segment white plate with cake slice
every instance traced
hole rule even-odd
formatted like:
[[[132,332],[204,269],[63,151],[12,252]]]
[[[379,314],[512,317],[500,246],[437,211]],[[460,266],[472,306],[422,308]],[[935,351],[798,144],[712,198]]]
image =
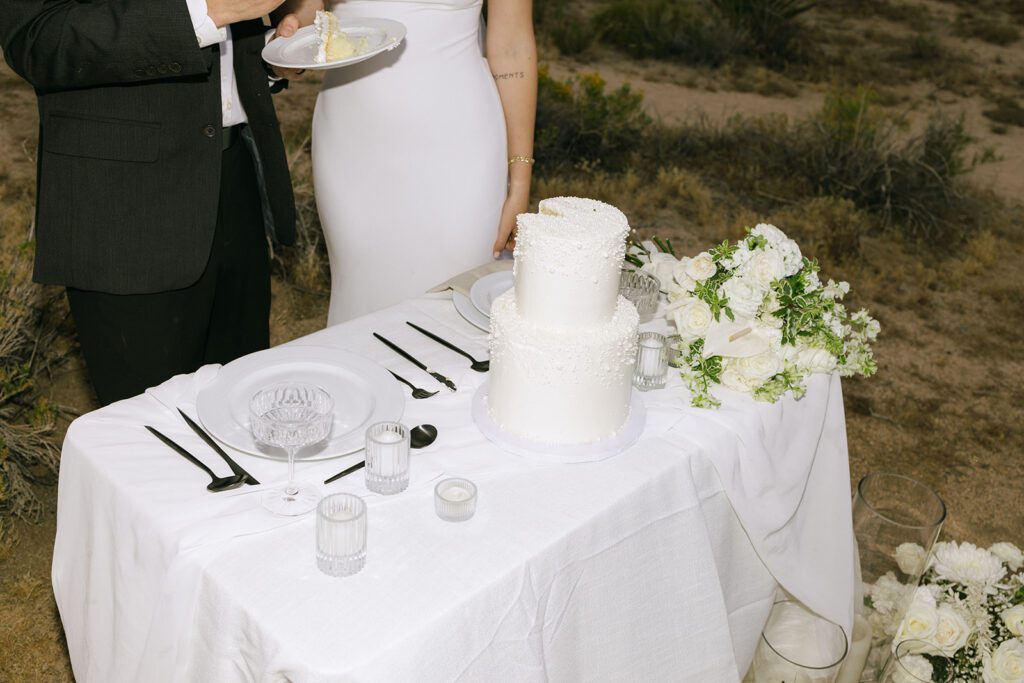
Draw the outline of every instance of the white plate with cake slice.
[[[397,21],[381,18],[360,18],[358,22],[350,25],[338,26],[335,18],[327,12],[326,18],[318,17],[317,24],[300,28],[295,34],[289,37],[272,39],[262,51],[262,58],[271,65],[296,70],[321,70],[338,68],[361,62],[383,52],[391,50],[399,46],[407,33],[405,25]]]

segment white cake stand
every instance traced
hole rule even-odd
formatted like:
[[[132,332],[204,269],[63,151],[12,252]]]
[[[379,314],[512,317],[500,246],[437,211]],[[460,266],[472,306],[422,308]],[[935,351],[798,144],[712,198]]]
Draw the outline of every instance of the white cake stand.
[[[485,437],[504,451],[541,462],[570,463],[580,463],[600,461],[614,456],[626,450],[636,442],[643,432],[646,420],[646,409],[638,393],[634,390],[631,397],[629,417],[621,429],[613,435],[595,442],[567,445],[538,442],[506,432],[493,420],[486,402],[489,382],[485,382],[475,393],[472,408],[472,416],[477,426]]]

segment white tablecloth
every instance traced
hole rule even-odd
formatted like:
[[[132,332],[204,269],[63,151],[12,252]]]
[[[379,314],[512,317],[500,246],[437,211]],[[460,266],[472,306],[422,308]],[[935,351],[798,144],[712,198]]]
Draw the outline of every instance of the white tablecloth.
[[[79,681],[510,681],[639,680],[736,681],[748,665],[779,583],[813,609],[848,629],[852,620],[853,572],[845,430],[839,378],[815,376],[804,399],[768,406],[726,392],[722,410],[691,409],[676,378],[664,390],[643,394],[649,420],[643,436],[630,450],[602,462],[556,465],[505,454],[482,437],[469,417],[472,394],[486,376],[469,371],[467,362],[404,325],[410,319],[484,356],[486,335],[461,320],[445,295],[420,298],[292,342],[363,353],[425,387],[433,381],[370,337],[380,331],[455,380],[460,391],[406,404],[405,424],[433,423],[440,431],[438,442],[414,455],[412,484],[404,494],[389,497],[366,494],[361,473],[324,487],[325,492],[350,491],[366,495],[370,527],[367,566],[353,578],[328,578],[314,566],[314,517],[276,518],[258,507],[258,486],[209,495],[205,475],[155,440],[142,425],[155,425],[222,472],[228,470],[186,427],[170,406],[192,407],[198,390],[217,372],[216,366],[173,379],[155,390],[83,416],[72,424],[63,447],[52,580],[75,674]],[[480,487],[478,513],[466,524],[444,523],[433,514],[432,487],[441,475],[466,475]],[[239,454],[235,457],[268,487],[282,483],[284,464]],[[298,477],[317,482],[361,458],[359,454],[319,463],[299,463]]]

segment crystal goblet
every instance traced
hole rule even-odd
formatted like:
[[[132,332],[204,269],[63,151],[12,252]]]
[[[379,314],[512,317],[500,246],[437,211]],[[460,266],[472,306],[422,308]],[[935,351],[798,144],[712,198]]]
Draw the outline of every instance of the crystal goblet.
[[[320,491],[309,483],[298,484],[294,479],[295,456],[300,449],[324,440],[329,434],[333,421],[334,401],[328,393],[316,385],[301,383],[281,383],[259,391],[251,398],[249,407],[250,428],[255,441],[282,449],[287,453],[288,467],[288,480],[285,487],[269,491],[262,498],[262,505],[275,514],[292,516],[306,513],[314,509],[320,498]]]

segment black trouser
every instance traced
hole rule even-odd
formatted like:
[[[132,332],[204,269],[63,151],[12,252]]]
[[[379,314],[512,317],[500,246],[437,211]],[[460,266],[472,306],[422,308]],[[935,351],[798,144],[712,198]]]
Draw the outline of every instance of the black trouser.
[[[197,282],[181,290],[139,295],[117,295],[68,288],[67,295],[92,384],[101,403],[105,404],[135,395],[177,374],[191,372],[206,363],[223,363],[269,346],[270,284],[268,250],[255,169],[244,139],[238,138],[223,153],[219,209],[214,239],[207,267]]]

